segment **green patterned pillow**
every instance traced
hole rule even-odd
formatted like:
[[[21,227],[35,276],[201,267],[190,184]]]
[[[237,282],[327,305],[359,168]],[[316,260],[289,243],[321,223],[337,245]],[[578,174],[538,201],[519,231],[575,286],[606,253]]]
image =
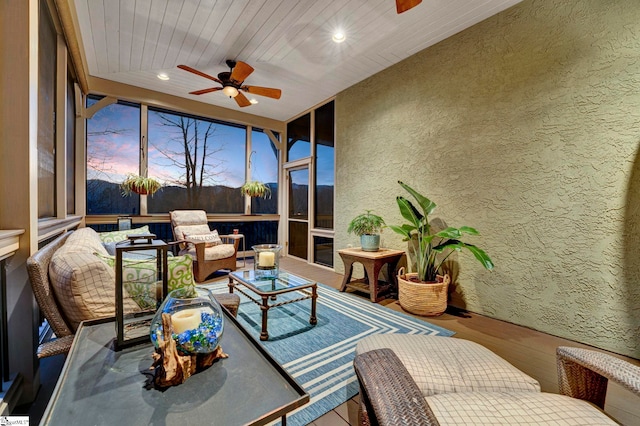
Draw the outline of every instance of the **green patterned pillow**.
[[[149,234],[150,232],[148,224],[141,227],[133,229],[117,231],[107,232],[102,232],[98,234],[102,243],[109,243],[118,242],[126,240],[128,235],[145,234]]]
[[[124,259],[123,260],[123,280],[125,289],[142,309],[156,309],[156,289],[157,287],[155,259]],[[171,291],[180,288],[195,288],[195,283],[192,269],[193,261],[190,255],[168,257],[168,290]],[[107,255],[103,255],[96,253],[96,255],[111,267],[115,267],[115,256]]]

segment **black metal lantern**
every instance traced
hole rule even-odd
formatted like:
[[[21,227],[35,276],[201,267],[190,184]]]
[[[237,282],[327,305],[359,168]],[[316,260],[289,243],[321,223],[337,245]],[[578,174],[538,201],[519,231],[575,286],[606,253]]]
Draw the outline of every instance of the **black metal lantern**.
[[[150,325],[156,311],[168,293],[168,283],[167,244],[160,240],[155,240],[155,234],[143,235],[132,235],[116,245],[116,261],[115,265],[116,283],[116,350],[137,344],[150,341],[149,335]],[[130,255],[122,256],[126,253]]]

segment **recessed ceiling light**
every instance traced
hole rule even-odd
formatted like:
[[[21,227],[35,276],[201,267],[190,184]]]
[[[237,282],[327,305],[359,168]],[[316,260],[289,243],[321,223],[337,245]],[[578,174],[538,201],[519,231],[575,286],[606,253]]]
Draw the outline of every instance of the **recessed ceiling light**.
[[[250,103],[256,105],[254,104],[258,104],[258,100],[254,98],[251,98],[249,101]]]
[[[332,39],[335,43],[341,43],[345,41],[346,37],[344,33],[339,31],[338,31],[333,34]]]
[[[164,81],[168,80],[171,78],[165,73],[161,73],[157,74],[157,76],[158,78]]]

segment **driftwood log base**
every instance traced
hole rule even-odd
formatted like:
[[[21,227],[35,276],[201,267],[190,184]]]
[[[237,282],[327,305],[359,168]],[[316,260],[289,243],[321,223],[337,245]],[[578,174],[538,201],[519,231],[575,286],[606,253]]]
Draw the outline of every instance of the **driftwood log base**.
[[[171,316],[168,314],[162,314],[163,330],[163,340],[159,342],[159,347],[153,355],[154,362],[151,369],[154,373],[154,382],[156,386],[164,388],[183,383],[192,375],[210,366],[219,358],[228,358],[228,355],[223,352],[220,346],[212,353],[207,354],[181,355],[177,348],[175,340],[171,337],[172,331]]]

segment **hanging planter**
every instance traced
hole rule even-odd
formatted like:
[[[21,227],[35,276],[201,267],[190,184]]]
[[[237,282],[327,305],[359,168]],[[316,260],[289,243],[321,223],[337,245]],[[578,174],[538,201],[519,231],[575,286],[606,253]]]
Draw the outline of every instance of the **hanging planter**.
[[[247,195],[250,197],[256,197],[266,198],[270,197],[271,193],[270,189],[267,185],[262,182],[258,181],[248,181],[242,185],[241,190],[242,194]]]
[[[128,174],[124,181],[121,183],[122,197],[127,196],[133,193],[144,195],[152,195],[160,189],[162,185],[156,179],[132,174]]]

